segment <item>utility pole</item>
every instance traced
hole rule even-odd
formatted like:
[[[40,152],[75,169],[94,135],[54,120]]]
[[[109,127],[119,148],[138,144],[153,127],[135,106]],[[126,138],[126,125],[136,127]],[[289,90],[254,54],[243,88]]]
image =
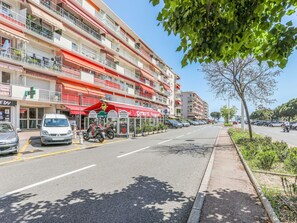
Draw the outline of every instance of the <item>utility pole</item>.
[[[245,127],[244,118],[244,107],[242,99],[241,102],[241,129],[243,132]]]

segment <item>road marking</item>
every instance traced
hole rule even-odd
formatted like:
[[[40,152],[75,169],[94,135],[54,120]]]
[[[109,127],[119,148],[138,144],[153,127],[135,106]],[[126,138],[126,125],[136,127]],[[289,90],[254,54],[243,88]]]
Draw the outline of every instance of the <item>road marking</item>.
[[[137,152],[150,148],[150,146],[146,146],[148,147],[145,147],[141,149],[130,152],[119,156],[117,156],[117,158],[121,158],[125,156],[130,155]]]
[[[17,155],[14,160],[16,160],[20,159],[21,155],[22,157],[23,152],[25,152],[25,151],[30,144],[31,142],[31,140],[27,140],[27,141],[19,151]]]
[[[185,135],[190,135],[192,133],[190,132],[189,132]]]
[[[18,193],[31,188],[36,187],[43,184],[48,183],[48,182],[56,180],[81,171],[91,168],[96,166],[96,164],[92,164],[94,165],[87,166],[73,171],[50,178],[43,181],[38,182],[34,184],[29,185],[15,190],[8,192],[2,195],[0,195],[0,199],[1,198],[17,193]]]
[[[168,139],[170,140],[167,140],[157,143],[158,145],[163,144],[167,142],[172,141],[172,139]]]
[[[3,162],[0,162],[0,166],[17,162],[29,160],[35,159],[48,157],[58,155],[67,153],[76,151],[85,150],[89,148],[91,146],[88,146],[84,147],[78,147],[71,149],[66,150],[62,150],[54,152],[38,155],[37,156],[21,157],[19,159],[15,159]],[[103,145],[107,145],[116,143],[121,142],[126,140],[128,139],[122,139],[124,140],[119,140],[102,144],[101,143],[99,144],[96,143],[96,147],[101,147]]]
[[[183,137],[185,135],[179,135],[181,136],[177,136],[176,139],[179,138]]]

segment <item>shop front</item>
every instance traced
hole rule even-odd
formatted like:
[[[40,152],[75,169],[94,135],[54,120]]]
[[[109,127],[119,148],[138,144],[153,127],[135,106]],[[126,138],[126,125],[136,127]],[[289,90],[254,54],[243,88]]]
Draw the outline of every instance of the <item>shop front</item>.
[[[15,101],[3,99],[0,99],[0,122],[12,122],[13,118],[13,114],[15,109],[15,107],[17,104],[17,102]]]

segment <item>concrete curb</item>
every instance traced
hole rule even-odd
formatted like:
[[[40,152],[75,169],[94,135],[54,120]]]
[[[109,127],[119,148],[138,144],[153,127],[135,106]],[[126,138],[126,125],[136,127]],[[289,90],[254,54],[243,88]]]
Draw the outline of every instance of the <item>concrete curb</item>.
[[[203,178],[198,191],[192,208],[188,219],[187,222],[188,223],[199,223],[202,209],[203,208],[203,204],[205,199],[205,195],[207,190],[210,179],[211,174],[213,166],[215,154],[216,146],[218,143],[218,141],[221,130],[220,130],[217,137],[214,148],[213,150],[206,169],[203,175]]]
[[[267,212],[268,216],[272,223],[280,223],[280,221],[277,216],[272,207],[270,203],[262,191],[260,186],[257,181],[251,170],[244,159],[239,149],[230,135],[228,136],[231,138],[232,142],[235,147],[238,154],[242,163],[243,164],[246,171],[260,199],[260,200],[264,207],[266,212]]]

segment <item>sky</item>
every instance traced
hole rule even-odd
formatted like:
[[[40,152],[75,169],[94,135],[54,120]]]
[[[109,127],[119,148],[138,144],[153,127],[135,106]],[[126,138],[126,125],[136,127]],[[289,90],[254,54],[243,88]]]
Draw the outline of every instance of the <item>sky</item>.
[[[209,112],[219,111],[222,106],[227,104],[227,100],[215,97],[215,95],[207,84],[203,72],[199,71],[201,67],[200,67],[199,63],[195,64],[191,64],[183,68],[181,66],[181,61],[183,57],[182,52],[175,52],[180,43],[179,38],[173,35],[168,36],[161,26],[158,26],[157,15],[161,9],[160,5],[153,7],[149,2],[149,0],[130,0],[126,1],[112,0],[103,0],[109,7],[113,11],[151,48],[165,61],[167,65],[171,67],[181,78],[179,81],[181,84],[181,91],[194,91],[204,100],[209,104]],[[283,69],[280,76],[276,79],[278,83],[277,88],[273,97],[271,97],[277,101],[275,103],[267,106],[267,107],[274,108],[281,104],[286,102],[293,98],[297,98],[297,77],[296,73],[297,67],[297,52],[295,51],[289,58],[289,61],[285,69]],[[234,105],[240,110],[240,102],[235,100],[230,100],[230,106]],[[249,104],[250,111],[255,110],[255,105]]]

